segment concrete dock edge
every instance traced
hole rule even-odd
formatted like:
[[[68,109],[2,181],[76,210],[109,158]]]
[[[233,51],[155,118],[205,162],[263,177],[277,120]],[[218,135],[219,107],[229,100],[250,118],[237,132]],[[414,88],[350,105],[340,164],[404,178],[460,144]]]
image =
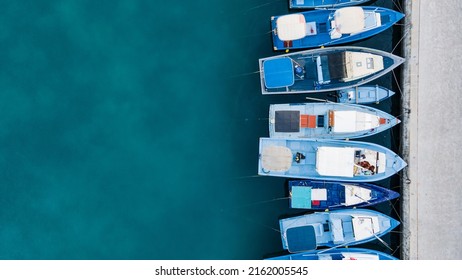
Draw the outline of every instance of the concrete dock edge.
[[[420,1],[416,1],[404,0],[405,19],[403,33],[404,37],[403,39],[402,52],[406,60],[403,66],[401,79],[402,91],[401,106],[402,124],[403,122],[401,134],[402,157],[409,165],[403,170],[401,179],[402,191],[401,219],[402,217],[401,258],[405,260],[418,259],[418,245],[416,233],[418,232],[418,225],[417,220],[418,216],[417,201],[417,180],[412,180],[417,173],[418,168],[417,163],[417,143],[414,141],[409,141],[417,135],[417,123],[418,109],[417,105],[418,91],[419,65],[418,61],[419,55],[419,17]]]

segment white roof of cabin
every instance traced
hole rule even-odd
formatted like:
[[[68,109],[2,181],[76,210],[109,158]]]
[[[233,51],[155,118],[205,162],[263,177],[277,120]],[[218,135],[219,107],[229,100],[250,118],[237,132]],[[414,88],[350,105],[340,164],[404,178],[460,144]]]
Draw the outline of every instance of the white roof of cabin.
[[[346,147],[321,147],[317,149],[316,158],[316,168],[317,172],[321,175],[328,176],[334,176],[353,177],[354,173],[354,157],[355,149]]]
[[[367,130],[378,127],[381,124],[379,123],[380,119],[378,116],[363,112],[351,111],[333,111],[333,124],[332,131],[339,133],[351,132]]]
[[[344,80],[345,81],[355,80],[372,74],[384,69],[383,61],[383,57],[381,56],[363,52],[345,52],[345,60],[347,76]]]
[[[307,32],[307,28],[306,21],[304,15],[300,14],[290,14],[288,15],[280,16],[276,21],[277,34],[280,40],[284,41],[288,41],[300,39],[305,37]]]
[[[359,32],[363,30],[365,26],[365,21],[364,10],[360,7],[346,7],[337,10],[334,14],[335,25],[336,31],[342,34],[347,34]]]

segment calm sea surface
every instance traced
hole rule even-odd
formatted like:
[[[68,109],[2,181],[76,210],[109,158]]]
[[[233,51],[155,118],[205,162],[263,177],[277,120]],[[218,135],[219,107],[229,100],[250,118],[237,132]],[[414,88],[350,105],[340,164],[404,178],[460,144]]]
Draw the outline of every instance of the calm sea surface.
[[[269,103],[303,102],[308,95],[290,96],[261,96],[257,58],[273,55],[270,33],[270,16],[288,13],[288,1],[235,0],[231,1],[162,1],[122,0],[116,1],[58,0],[26,1],[3,1],[0,13],[0,72],[0,259],[259,259],[283,252],[277,224],[280,217],[302,212],[289,209],[283,178],[257,176],[258,138],[268,135],[267,117]],[[399,38],[399,27],[355,44],[391,51]],[[376,142],[399,152],[399,128],[362,140]],[[396,114],[400,95],[374,107]],[[375,208],[396,216],[399,201]],[[394,80],[392,74],[375,81],[382,86],[392,87]],[[378,241],[362,246],[392,252]],[[394,188],[400,183],[396,178],[376,183]],[[394,233],[388,241],[395,251],[400,234]],[[370,4],[392,8],[392,1],[378,0]]]

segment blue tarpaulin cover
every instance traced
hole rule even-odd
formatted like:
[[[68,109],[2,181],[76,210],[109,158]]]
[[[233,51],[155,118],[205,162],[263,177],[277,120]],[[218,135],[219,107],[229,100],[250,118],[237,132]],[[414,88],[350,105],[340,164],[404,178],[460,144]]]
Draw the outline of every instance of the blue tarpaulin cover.
[[[286,230],[287,238],[287,248],[289,252],[293,253],[298,252],[316,250],[316,237],[314,227],[310,225],[311,226],[306,226],[290,228]]]
[[[290,58],[285,57],[281,58],[266,60],[263,64],[264,72],[264,76],[265,86],[268,88],[277,88],[291,86],[294,84],[294,73],[292,61]]]
[[[293,186],[291,192],[291,207],[293,208],[310,209],[311,207],[311,187],[297,186]]]

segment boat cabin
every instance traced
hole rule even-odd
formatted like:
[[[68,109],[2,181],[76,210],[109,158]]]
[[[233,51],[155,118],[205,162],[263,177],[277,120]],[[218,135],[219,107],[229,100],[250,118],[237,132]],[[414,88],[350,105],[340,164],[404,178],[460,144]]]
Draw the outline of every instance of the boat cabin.
[[[347,82],[366,77],[384,69],[383,58],[382,56],[361,52],[356,52],[347,51],[341,52],[317,56],[316,61],[318,84],[326,84],[335,81]]]

